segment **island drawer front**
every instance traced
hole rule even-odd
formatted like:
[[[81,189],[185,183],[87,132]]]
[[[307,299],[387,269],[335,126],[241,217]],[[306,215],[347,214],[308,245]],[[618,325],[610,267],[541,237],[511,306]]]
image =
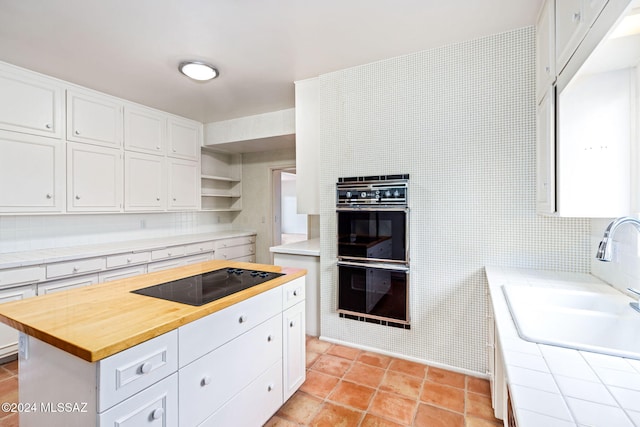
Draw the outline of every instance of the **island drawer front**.
[[[282,311],[282,295],[281,287],[277,287],[200,319],[180,327],[178,331],[180,340],[179,355],[180,368],[200,357],[212,351]]]
[[[93,258],[89,259],[79,260],[46,265],[46,278],[54,278],[100,271],[106,269],[106,263],[104,258]]]
[[[109,256],[107,257],[106,264],[107,268],[116,268],[136,264],[143,263],[147,263],[150,258],[150,253],[146,251],[144,252],[138,252],[121,254]]]
[[[291,307],[300,302],[305,300],[305,276],[298,278],[293,280],[283,285],[283,309],[285,310],[290,307]]]
[[[178,427],[178,374],[175,373],[99,415],[99,427],[128,427],[151,426]]]
[[[278,314],[242,335],[179,370],[179,414],[181,426],[195,426],[202,422],[224,404],[231,397],[239,393],[255,379],[267,370],[282,357],[282,315]],[[253,410],[252,405],[244,409],[248,411]],[[282,391],[279,398],[282,399]]]
[[[206,252],[212,252],[215,248],[214,241],[203,242],[199,243],[186,245],[185,249],[185,253],[188,255]]]
[[[29,267],[19,268],[0,270],[0,288],[3,288],[20,284],[34,283],[45,279],[45,269],[41,266],[35,266],[33,267]]]
[[[264,425],[283,403],[282,394],[282,361],[280,360],[247,387],[229,401],[215,413],[205,420],[199,427],[240,426],[257,426]]]
[[[255,249],[254,245],[244,245],[242,246],[237,246],[217,249],[215,253],[215,258],[217,259],[230,260],[252,255],[255,253]]]
[[[177,371],[178,362],[177,357],[178,337],[177,330],[174,330],[125,350],[98,362],[98,379],[101,392],[98,401],[98,411],[103,412],[132,395]]]
[[[173,246],[166,248],[153,250],[151,253],[151,259],[155,261],[156,260],[164,259],[174,257],[183,256],[185,253],[185,246]]]
[[[220,240],[216,242],[216,249],[226,248],[231,247],[246,245],[255,244],[256,238],[255,236],[245,236],[241,237]]]

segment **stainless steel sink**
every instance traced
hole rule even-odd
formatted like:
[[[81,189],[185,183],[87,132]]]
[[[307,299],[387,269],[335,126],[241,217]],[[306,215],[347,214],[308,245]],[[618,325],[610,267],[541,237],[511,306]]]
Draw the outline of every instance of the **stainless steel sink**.
[[[523,339],[534,342],[617,356],[640,359],[640,314],[628,306],[631,299],[620,293],[610,293],[588,292],[579,290],[524,286],[506,286],[502,289],[519,334]]]

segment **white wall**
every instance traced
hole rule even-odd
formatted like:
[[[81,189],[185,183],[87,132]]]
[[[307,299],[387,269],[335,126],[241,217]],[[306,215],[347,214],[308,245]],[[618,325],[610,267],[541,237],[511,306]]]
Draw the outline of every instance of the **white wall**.
[[[325,337],[371,347],[434,363],[484,374],[486,370],[487,287],[483,266],[496,265],[585,272],[590,268],[589,220],[537,216],[535,212],[535,128],[534,29],[530,27],[484,38],[395,58],[320,76],[321,178],[321,333]],[[336,312],[336,265],[335,183],[338,177],[389,174],[410,173],[411,230],[410,235],[411,272],[410,301],[411,329],[405,330],[340,318]]]
[[[301,234],[307,234],[307,215],[297,213],[297,206],[296,183],[295,175],[293,175],[293,179],[283,179],[282,182],[281,193],[282,233]]]
[[[250,228],[257,231],[256,248],[256,263],[271,264],[271,256],[269,249],[272,244],[271,202],[272,192],[271,185],[272,181],[271,168],[289,168],[295,166],[295,149],[290,149],[261,152],[243,153],[242,182],[242,211],[234,218],[232,223],[234,228]]]
[[[172,213],[124,214],[48,215],[0,216],[0,253],[14,252],[121,241],[226,230],[231,228],[231,221],[228,213],[186,212]]]

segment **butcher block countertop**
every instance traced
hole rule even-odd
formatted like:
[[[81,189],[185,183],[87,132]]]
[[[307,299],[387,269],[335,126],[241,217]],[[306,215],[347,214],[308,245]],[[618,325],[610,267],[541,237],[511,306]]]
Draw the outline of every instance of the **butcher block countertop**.
[[[306,270],[251,263],[214,260],[71,290],[8,303],[0,304],[0,321],[18,330],[90,362],[95,362],[227,307],[305,275]],[[131,293],[130,291],[191,276],[226,267],[241,268],[285,273],[285,275],[201,306],[194,306]]]

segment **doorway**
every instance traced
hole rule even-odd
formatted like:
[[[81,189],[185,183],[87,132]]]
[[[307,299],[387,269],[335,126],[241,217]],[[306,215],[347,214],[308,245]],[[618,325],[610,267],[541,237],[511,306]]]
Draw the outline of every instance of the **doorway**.
[[[272,234],[273,238],[273,246],[292,243],[300,241],[307,240],[307,214],[297,214],[296,179],[295,168],[272,169],[272,182],[273,230]]]

